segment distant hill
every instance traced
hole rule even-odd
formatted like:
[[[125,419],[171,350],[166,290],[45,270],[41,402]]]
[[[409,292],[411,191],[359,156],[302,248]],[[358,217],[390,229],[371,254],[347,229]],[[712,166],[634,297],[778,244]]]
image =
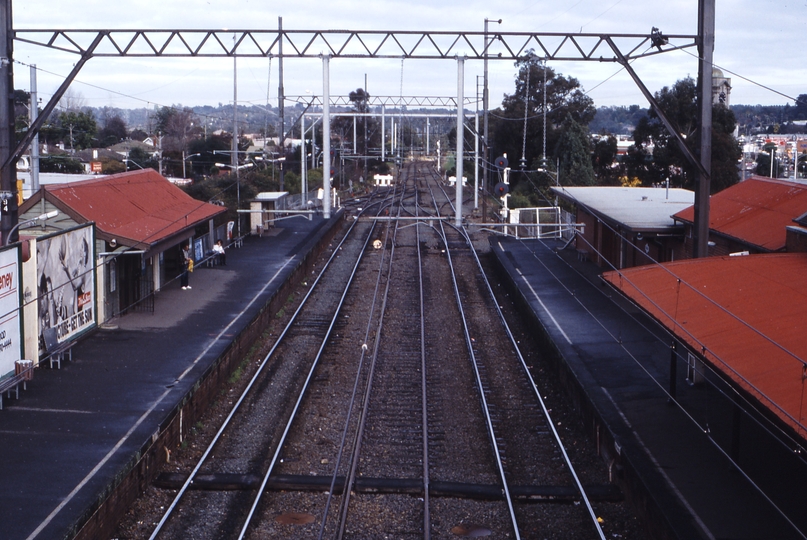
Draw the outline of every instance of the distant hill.
[[[732,105],[741,135],[757,133],[806,133],[805,119],[797,118],[798,108],[788,105]],[[648,108],[637,105],[599,107],[593,120],[589,125],[590,133],[597,134],[630,135],[640,118],[648,114]],[[269,127],[270,134],[276,132],[279,117],[277,108],[270,107],[268,113],[265,106],[249,105],[238,105],[238,128],[248,133],[258,133]],[[126,109],[105,107],[101,108],[91,108],[99,124],[103,125],[105,117],[118,115],[125,121],[129,130],[140,129],[147,133],[152,133],[155,110],[150,108]],[[220,103],[216,106],[210,105],[191,107],[206,129],[212,132],[221,129],[231,132],[233,122],[231,105]],[[286,108],[286,129],[297,118],[304,108],[301,103]],[[182,104],[175,104],[174,108],[183,109]]]
[[[638,122],[641,118],[647,115],[648,109],[636,105],[626,106],[599,107],[593,120],[589,125],[589,131],[594,134],[630,135]]]

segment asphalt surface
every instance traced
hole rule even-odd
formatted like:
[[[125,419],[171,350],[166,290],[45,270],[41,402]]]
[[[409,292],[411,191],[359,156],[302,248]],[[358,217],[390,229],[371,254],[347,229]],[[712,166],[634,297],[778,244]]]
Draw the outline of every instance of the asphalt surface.
[[[232,338],[248,324],[329,229],[341,218],[341,213],[327,221],[318,216],[311,219],[295,218],[279,222],[277,229],[261,238],[247,236],[241,248],[227,249],[227,265],[208,268],[200,264],[190,276],[191,290],[181,290],[177,279],[156,294],[154,313],[130,313],[85,336],[73,349],[73,361],[63,361],[61,369],[38,368],[26,391],[20,391],[20,400],[6,399],[0,417],[0,539],[63,538],[71,532],[116,477],[128,471],[142,446],[210,364],[223,352]]]
[[[743,474],[730,462],[734,408],[720,391],[722,385],[690,385],[685,379],[684,360],[678,359],[676,398],[681,406],[673,405],[669,399],[670,363],[670,339],[658,326],[598,279],[599,270],[592,262],[578,261],[574,249],[560,250],[563,244],[536,240],[521,241],[510,238],[493,238],[490,243],[495,255],[543,327],[618,444],[616,452],[643,476],[641,482],[678,538],[745,539],[785,539],[805,537],[797,529],[807,531],[805,516],[804,463],[747,416],[741,419],[736,457]],[[751,478],[769,495],[761,495]]]

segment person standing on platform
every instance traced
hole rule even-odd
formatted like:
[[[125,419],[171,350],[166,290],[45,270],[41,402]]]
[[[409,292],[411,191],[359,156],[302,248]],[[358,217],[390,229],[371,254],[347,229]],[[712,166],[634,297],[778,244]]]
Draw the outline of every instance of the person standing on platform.
[[[189,274],[192,270],[193,261],[190,255],[190,247],[186,245],[182,247],[183,266],[183,270],[181,274],[181,286],[182,290],[188,290],[192,288],[189,284]]]

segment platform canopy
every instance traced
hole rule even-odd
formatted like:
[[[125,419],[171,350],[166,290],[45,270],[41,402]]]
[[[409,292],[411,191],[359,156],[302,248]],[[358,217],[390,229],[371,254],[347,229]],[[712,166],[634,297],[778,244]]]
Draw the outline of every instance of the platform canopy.
[[[98,238],[107,242],[140,250],[159,250],[160,245],[173,245],[193,234],[197,226],[220,214],[226,212],[226,208],[195,199],[152,169],[145,169],[74,183],[46,185],[20,206],[20,215],[30,212],[37,213],[43,198],[46,203],[54,207],[76,224],[95,222]]]
[[[807,438],[807,389],[804,384],[807,371],[807,342],[805,338],[804,307],[807,303],[807,253],[714,257],[639,267],[604,273],[603,278],[637,304],[732,382],[756,399],[803,438]]]

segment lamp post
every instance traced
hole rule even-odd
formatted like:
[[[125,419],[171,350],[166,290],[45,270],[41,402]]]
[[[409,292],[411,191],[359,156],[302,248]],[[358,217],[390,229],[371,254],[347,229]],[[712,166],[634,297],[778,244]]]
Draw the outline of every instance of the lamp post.
[[[132,163],[134,164],[138,167],[143,170],[145,170],[145,168],[135,161],[131,160],[128,156],[123,159],[123,160],[125,167],[125,168],[128,172],[128,163]]]
[[[193,157],[196,157],[201,155],[200,153],[196,153],[186,156],[185,157],[185,152],[183,149],[182,154],[182,175],[183,179],[186,178],[186,161]]]
[[[238,173],[242,169],[250,168],[254,166],[254,163],[251,162],[244,165],[236,166],[231,165],[222,163],[217,163],[213,164],[217,167],[222,168],[224,167],[232,169],[236,173],[237,193],[237,206],[236,211],[240,210],[240,177]],[[237,228],[239,239],[241,235],[240,216],[237,220]]]
[[[47,213],[42,214],[34,218],[18,222],[10,231],[8,235],[4,240],[4,245],[8,246],[12,237],[13,239],[15,232],[20,228],[40,222],[44,222],[48,219],[55,217],[59,214],[59,210],[54,210]]]

